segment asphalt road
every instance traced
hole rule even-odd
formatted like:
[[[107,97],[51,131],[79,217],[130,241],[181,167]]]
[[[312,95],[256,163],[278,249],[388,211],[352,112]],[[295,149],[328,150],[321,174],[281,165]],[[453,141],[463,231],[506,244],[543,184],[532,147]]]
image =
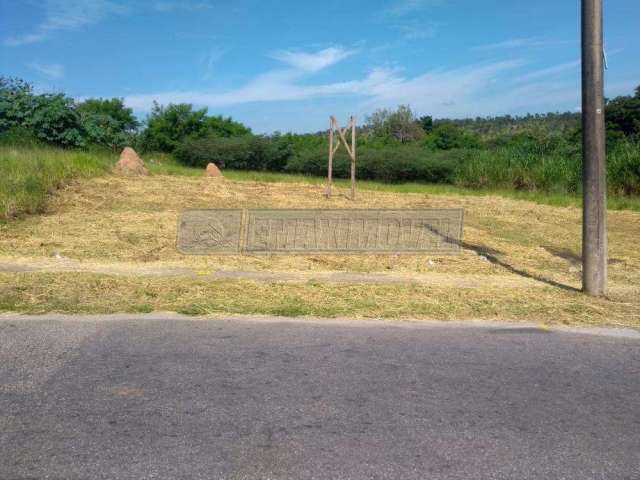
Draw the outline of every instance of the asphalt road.
[[[518,479],[640,479],[640,339],[629,336],[620,338],[499,326],[471,327],[381,323],[254,320],[187,320],[174,317],[62,318],[21,319],[0,316],[0,479]]]

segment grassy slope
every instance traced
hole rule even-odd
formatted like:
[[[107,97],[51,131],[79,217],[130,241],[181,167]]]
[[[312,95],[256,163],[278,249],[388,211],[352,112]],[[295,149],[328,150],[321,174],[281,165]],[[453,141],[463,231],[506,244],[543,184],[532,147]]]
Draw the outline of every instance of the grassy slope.
[[[530,201],[546,205],[566,207],[582,207],[582,198],[576,195],[492,189],[480,190],[442,184],[405,183],[391,184],[372,181],[358,181],[357,186],[359,190],[386,192],[428,194],[449,194],[469,196],[499,196],[512,199]],[[296,174],[273,172],[225,170],[225,177],[235,181],[281,183],[306,183],[312,185],[322,185],[326,183],[326,178]],[[155,155],[160,160],[160,164],[151,164],[151,171],[156,174],[165,175],[202,176],[202,170],[183,166],[175,163],[170,157]],[[640,197],[626,197],[610,196],[608,200],[608,208],[612,210],[627,210],[640,211]],[[336,179],[334,184],[340,187],[348,187],[349,180]]]
[[[441,190],[435,193],[397,193],[382,186],[379,191],[360,189],[356,203],[345,198],[346,189],[338,187],[334,198],[326,200],[321,178],[309,182],[273,181],[279,176],[231,172],[227,175],[245,180],[224,182],[208,179],[196,171],[190,176],[157,175],[162,169],[178,167],[153,164],[147,158],[155,176],[137,178],[101,177],[73,183],[51,197],[50,215],[28,217],[0,226],[0,262],[39,263],[56,267],[51,273],[0,273],[0,310],[90,312],[173,310],[189,313],[254,313],[300,315],[457,319],[507,319],[543,322],[640,326],[640,254],[633,240],[640,237],[640,214],[628,211],[610,211],[611,296],[607,299],[589,299],[579,293],[580,209],[562,208],[488,195],[472,196]],[[185,208],[239,207],[319,208],[385,208],[465,207],[465,252],[458,257],[392,256],[297,256],[293,257],[211,256],[185,257],[175,249],[177,212]],[[288,284],[241,281],[213,281],[205,276],[215,270],[327,272],[375,272],[409,276],[417,274],[462,278],[459,288],[437,283],[433,286],[367,285],[325,285],[314,282]],[[136,276],[144,267],[189,269],[196,273],[195,277],[157,278]],[[73,269],[74,264],[130,269],[132,276],[122,276],[58,271],[65,268]],[[464,286],[468,279],[487,278],[477,287]],[[246,181],[254,175],[262,181]]]
[[[47,195],[77,177],[85,178],[105,174],[116,160],[116,155],[105,152],[69,151],[52,148],[16,148],[8,146],[0,146],[0,221],[24,213],[42,213],[46,208]],[[506,190],[476,190],[448,185],[440,185],[413,183],[387,184],[371,181],[360,181],[357,186],[360,190],[403,193],[468,195],[475,196],[497,195],[508,198],[532,201],[537,203],[558,206],[581,206],[581,197],[562,194],[555,195],[537,192],[521,192]],[[282,173],[264,172],[230,171],[226,170],[225,177],[238,181],[321,184],[325,183],[325,178]],[[178,165],[170,156],[160,154],[151,154],[145,158],[153,174],[159,175],[202,176],[202,170]],[[640,197],[610,197],[609,202],[609,209],[640,211]],[[347,186],[347,180],[336,180],[336,186]]]
[[[358,199],[354,204],[343,196],[347,182],[337,181],[337,195],[330,201],[323,198],[324,178],[259,172],[225,172],[228,182],[218,183],[204,178],[200,169],[183,168],[164,156],[153,155],[146,158],[153,177],[124,179],[111,176],[70,183],[71,178],[99,176],[108,170],[117,156],[45,149],[15,149],[0,147],[0,199],[4,215],[43,211],[47,197],[51,215],[25,217],[0,225],[0,261],[47,262],[63,267],[71,260],[87,265],[118,265],[135,269],[147,265],[189,268],[201,274],[221,269],[259,271],[347,271],[470,276],[482,275],[515,280],[504,287],[461,288],[385,285],[262,284],[246,281],[213,281],[202,278],[149,278],[80,273],[0,273],[0,309],[24,312],[96,312],[174,310],[189,313],[235,313],[402,318],[474,319],[506,319],[544,322],[640,326],[640,257],[633,240],[640,237],[640,216],[630,211],[610,211],[611,294],[608,299],[590,299],[578,293],[580,275],[576,267],[579,258],[580,220],[579,199],[507,192],[480,192],[448,186],[412,184],[392,185],[360,181]],[[254,207],[308,208],[323,205],[333,208],[379,208],[462,207],[466,209],[465,240],[469,246],[461,257],[427,258],[422,256],[198,257],[183,257],[175,251],[175,219],[179,209],[196,207]],[[629,199],[627,207],[638,211],[639,199]],[[521,280],[532,277],[540,280],[535,287]],[[50,191],[68,184],[65,189],[48,197]],[[475,253],[488,255],[491,261]]]
[[[66,184],[72,179],[78,177],[90,177],[102,174],[109,170],[115,159],[114,155],[103,153],[76,151],[68,151],[50,148],[16,148],[4,146],[0,146],[0,220],[9,218],[22,213],[42,213],[45,209],[48,194]]]

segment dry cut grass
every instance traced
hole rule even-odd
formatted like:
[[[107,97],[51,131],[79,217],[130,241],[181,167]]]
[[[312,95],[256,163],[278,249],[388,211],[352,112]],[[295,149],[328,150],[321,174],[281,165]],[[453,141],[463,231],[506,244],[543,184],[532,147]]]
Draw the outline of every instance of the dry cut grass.
[[[501,276],[509,275],[515,280],[503,289],[494,287],[464,289],[418,286],[270,284],[247,282],[213,282],[202,279],[144,279],[82,274],[4,274],[0,283],[1,308],[25,311],[55,310],[72,311],[126,311],[137,308],[162,309],[197,312],[275,313],[432,318],[502,318],[589,323],[640,324],[640,255],[634,243],[640,236],[640,212],[610,211],[611,299],[591,300],[576,292],[580,285],[579,263],[581,226],[580,210],[573,207],[556,207],[493,196],[465,196],[452,193],[433,194],[360,191],[354,203],[340,193],[330,200],[324,199],[322,184],[220,181],[197,177],[155,175],[147,178],[121,178],[108,176],[76,182],[56,193],[49,203],[49,213],[0,225],[0,262],[58,262],[57,258],[71,258],[88,265],[114,265],[133,271],[148,266],[188,268],[203,274],[216,270],[329,272],[371,272]],[[227,256],[185,257],[175,249],[177,214],[184,208],[400,208],[465,207],[465,252],[459,257],[390,256]],[[532,288],[528,280],[518,287],[518,279],[535,279],[541,288]],[[99,291],[90,287],[101,284]]]

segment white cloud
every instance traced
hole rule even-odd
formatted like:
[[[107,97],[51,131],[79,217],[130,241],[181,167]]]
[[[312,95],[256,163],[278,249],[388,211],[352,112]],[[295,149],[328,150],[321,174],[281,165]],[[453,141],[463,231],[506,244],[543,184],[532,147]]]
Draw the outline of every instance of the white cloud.
[[[529,81],[541,79],[549,78],[568,71],[574,71],[578,70],[581,64],[581,60],[577,60],[556,65],[546,68],[530,72],[518,78],[517,81]]]
[[[515,38],[495,43],[480,45],[472,47],[472,50],[482,51],[521,48],[545,46],[551,44],[548,40],[532,37],[530,38]]]
[[[257,102],[303,101],[316,98],[349,95],[361,102],[361,109],[371,110],[382,107],[393,107],[403,103],[409,103],[418,111],[428,111],[436,115],[459,114],[472,104],[474,97],[480,94],[501,74],[522,65],[516,60],[449,70],[437,70],[412,78],[403,78],[398,70],[382,69],[373,69],[362,79],[312,85],[300,84],[301,71],[293,70],[273,71],[260,75],[247,84],[237,89],[219,92],[176,91],[151,94],[131,95],[125,98],[126,104],[139,111],[147,111],[155,100],[162,104],[172,103],[192,103],[199,106],[218,108]]]
[[[55,32],[62,31],[75,30],[87,25],[93,24],[112,14],[120,14],[125,12],[127,8],[108,0],[48,0],[45,2],[46,12],[45,19],[35,27],[34,31],[23,35],[5,38],[4,42],[5,46],[17,46],[31,44],[43,41],[50,37]]]
[[[326,83],[308,84],[308,71],[290,68],[265,72],[239,88],[219,91],[169,91],[125,96],[125,103],[139,112],[148,111],[155,100],[162,104],[175,103],[191,103],[199,107],[205,106],[215,110],[261,103],[275,105],[264,108],[275,112],[283,102],[303,102],[312,111],[325,100],[348,104],[349,111],[361,118],[379,108],[394,108],[400,104],[410,104],[415,113],[452,118],[524,113],[568,109],[579,104],[580,94],[579,81],[572,78],[557,77],[550,79],[546,77],[577,67],[574,61],[521,75],[514,75],[525,65],[522,60],[494,62],[449,69],[436,69],[411,77],[406,77],[400,69],[375,68],[361,78]],[[607,85],[607,95],[624,93],[632,90],[635,82],[625,82],[618,85]],[[316,128],[314,121],[304,120],[305,126],[293,126],[294,130]]]
[[[59,64],[43,64],[36,62],[32,62],[28,64],[28,67],[48,77],[58,79],[64,77],[64,69],[63,65]]]
[[[298,70],[309,72],[315,72],[342,61],[356,52],[337,47],[331,47],[314,53],[286,51],[279,51],[272,54],[272,57]]]

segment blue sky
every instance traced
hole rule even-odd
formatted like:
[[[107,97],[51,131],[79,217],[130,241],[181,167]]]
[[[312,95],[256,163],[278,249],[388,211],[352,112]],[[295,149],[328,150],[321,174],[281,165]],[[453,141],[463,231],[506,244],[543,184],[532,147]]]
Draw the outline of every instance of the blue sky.
[[[352,113],[362,120],[372,111],[408,103],[417,114],[430,114],[440,118],[577,110],[580,103],[579,0],[340,0],[307,1],[233,0],[139,0],[0,0],[0,74],[29,79],[39,90],[63,91],[74,97],[123,97],[142,119],[155,99],[163,104],[185,102],[208,107],[211,114],[231,115],[261,133],[276,131],[314,131],[326,128],[330,113],[346,119]],[[629,94],[640,81],[640,0],[605,0],[608,64],[606,94],[610,96]]]

